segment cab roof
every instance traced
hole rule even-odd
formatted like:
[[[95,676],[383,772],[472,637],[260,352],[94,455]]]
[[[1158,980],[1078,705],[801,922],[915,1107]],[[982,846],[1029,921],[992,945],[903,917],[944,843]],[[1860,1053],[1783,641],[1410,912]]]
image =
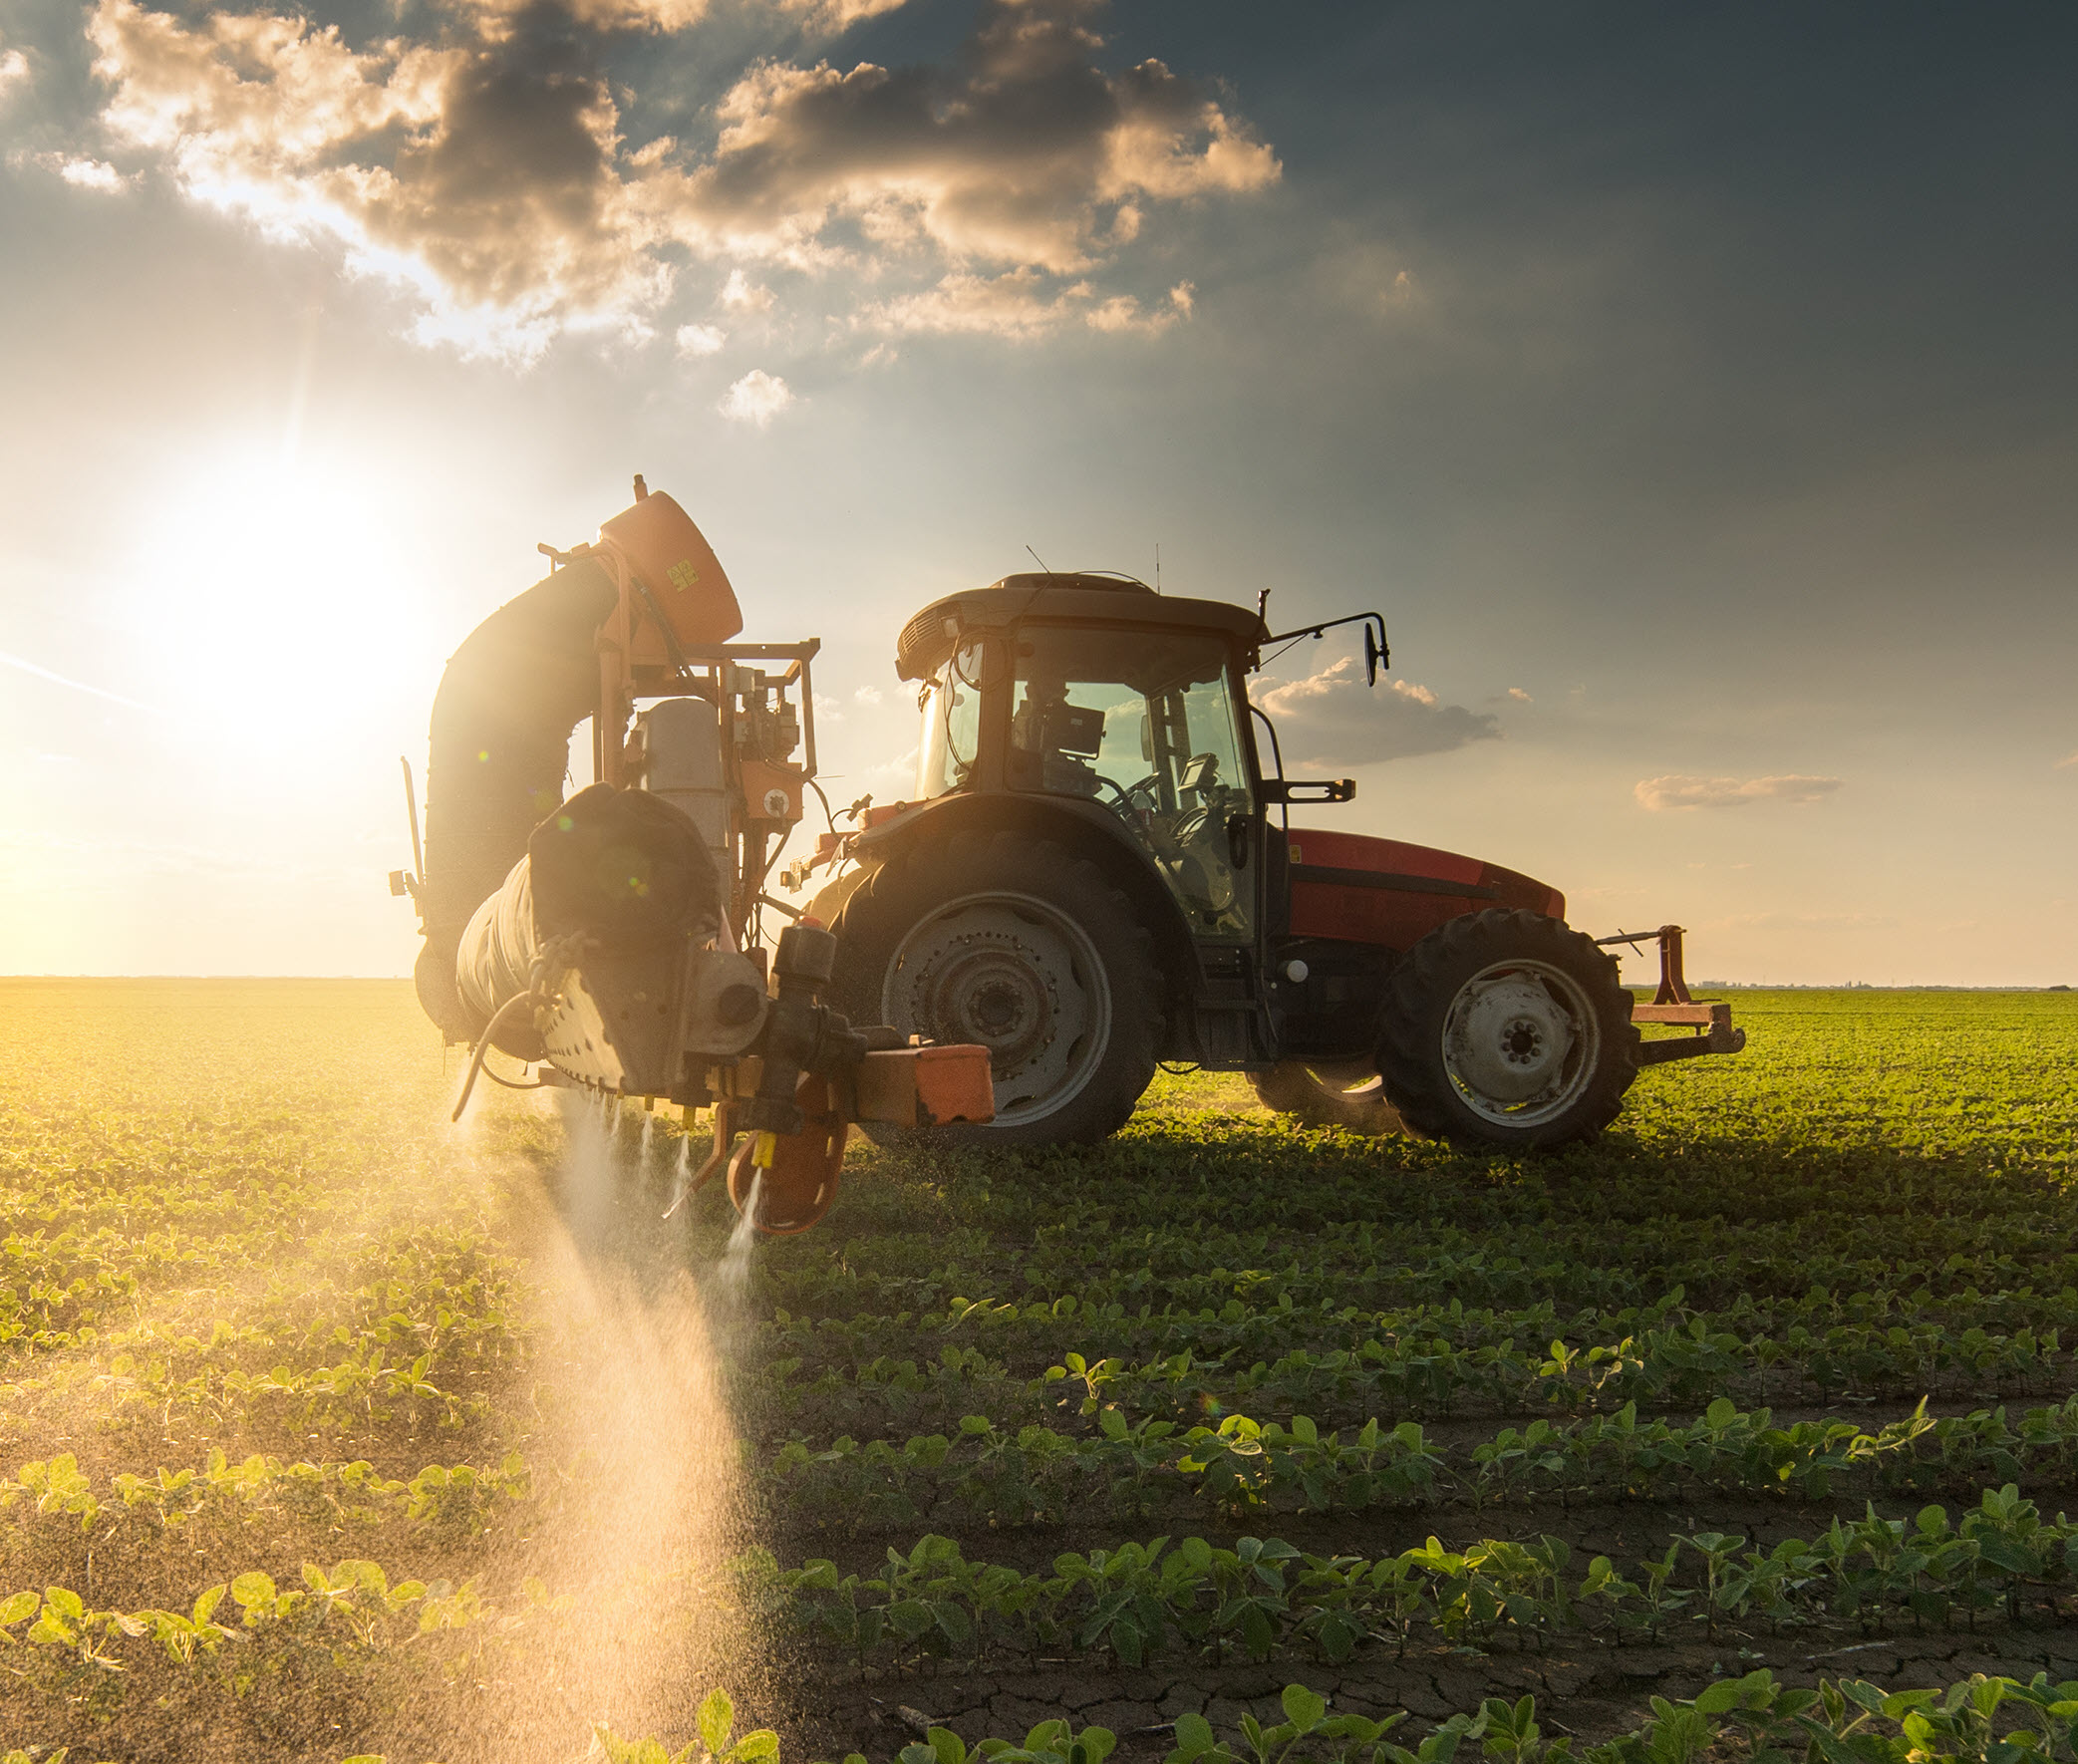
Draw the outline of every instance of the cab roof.
[[[1007,576],[984,588],[949,595],[931,603],[910,620],[898,639],[897,663],[900,679],[922,679],[936,671],[958,642],[1001,631],[1027,617],[1078,626],[1114,625],[1203,630],[1237,644],[1252,654],[1270,634],[1256,611],[1226,603],[1161,595],[1142,581],[1122,576],[1091,572],[1026,572]]]

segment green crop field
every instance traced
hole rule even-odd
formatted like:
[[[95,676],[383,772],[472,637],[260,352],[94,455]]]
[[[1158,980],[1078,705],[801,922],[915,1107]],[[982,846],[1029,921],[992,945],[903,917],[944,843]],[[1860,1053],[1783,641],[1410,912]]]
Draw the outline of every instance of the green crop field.
[[[802,1238],[745,1244],[718,1184],[662,1222],[680,1135],[636,1110],[618,1119],[550,1093],[490,1091],[449,1127],[455,1069],[400,983],[0,982],[12,1046],[0,1090],[0,1759],[465,1761],[844,1756],[958,1764],[990,1735],[997,1758],[1496,1760],[2071,1759],[2078,1702],[2078,999],[2054,994],[1738,993],[1748,1053],[1644,1074],[1616,1130],[1595,1146],[1523,1163],[1288,1128],[1232,1077],[1165,1077],[1112,1143],[1028,1157],[858,1150],[831,1218]]]

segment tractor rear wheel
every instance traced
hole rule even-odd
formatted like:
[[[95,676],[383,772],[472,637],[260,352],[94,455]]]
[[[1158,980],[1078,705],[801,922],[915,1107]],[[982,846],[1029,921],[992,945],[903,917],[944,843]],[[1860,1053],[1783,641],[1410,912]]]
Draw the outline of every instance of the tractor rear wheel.
[[[1588,937],[1553,919],[1521,910],[1495,910],[1458,917],[1420,940],[1387,979],[1377,1059],[1385,1094],[1411,1129],[1465,1147],[1540,1150],[1592,1136],[1613,1121],[1637,1070],[1632,994],[1620,984],[1617,964]]]
[[[1250,1081],[1260,1101],[1273,1111],[1289,1114],[1308,1127],[1340,1127],[1362,1136],[1379,1137],[1403,1131],[1403,1123],[1384,1095],[1383,1081],[1372,1064],[1313,1064],[1300,1060],[1285,1060],[1265,1072],[1250,1074]]]
[[[1153,1076],[1161,1025],[1162,986],[1149,934],[1097,866],[1053,842],[1006,831],[960,833],[943,845],[913,845],[894,854],[851,894],[835,927],[840,945],[832,991],[852,1022],[877,1022],[942,1042],[982,1043],[991,1049],[997,1114],[992,1124],[931,1129],[931,1138],[997,1144],[1094,1142],[1122,1126]],[[899,1130],[867,1127],[876,1139],[905,1137]]]

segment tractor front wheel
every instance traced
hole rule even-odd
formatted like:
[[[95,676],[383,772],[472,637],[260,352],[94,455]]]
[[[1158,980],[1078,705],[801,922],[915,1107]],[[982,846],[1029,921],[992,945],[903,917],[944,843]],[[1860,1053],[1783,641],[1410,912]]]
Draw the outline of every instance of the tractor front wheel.
[[[1161,1027],[1162,988],[1149,936],[1122,895],[1094,864],[1049,841],[1008,832],[969,832],[940,845],[914,845],[893,855],[851,894],[836,925],[839,948],[833,991],[852,1022],[878,1022],[944,1043],[980,1043],[990,1048],[997,1115],[992,1125],[933,1129],[933,1137],[1001,1144],[1094,1142],[1123,1125],[1153,1075]],[[868,1125],[874,1138],[900,1136]]]
[[[1617,964],[1588,937],[1557,920],[1520,910],[1489,910],[1455,919],[1423,938],[1394,969],[1386,985],[1377,1057],[1385,1094],[1411,1129],[1465,1148],[1544,1149],[1595,1135],[1615,1118],[1637,1069],[1632,994],[1620,984]]]

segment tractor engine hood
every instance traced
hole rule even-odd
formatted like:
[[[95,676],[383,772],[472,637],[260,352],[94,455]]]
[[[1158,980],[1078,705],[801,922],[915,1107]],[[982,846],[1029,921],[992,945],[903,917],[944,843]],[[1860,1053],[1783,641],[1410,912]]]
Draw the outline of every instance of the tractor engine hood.
[[[1373,836],[1295,827],[1289,830],[1286,856],[1290,883],[1291,934],[1377,945],[1401,952],[1450,919],[1487,907],[1518,908],[1563,921],[1566,901],[1563,893],[1526,875],[1474,858],[1430,847]]]

